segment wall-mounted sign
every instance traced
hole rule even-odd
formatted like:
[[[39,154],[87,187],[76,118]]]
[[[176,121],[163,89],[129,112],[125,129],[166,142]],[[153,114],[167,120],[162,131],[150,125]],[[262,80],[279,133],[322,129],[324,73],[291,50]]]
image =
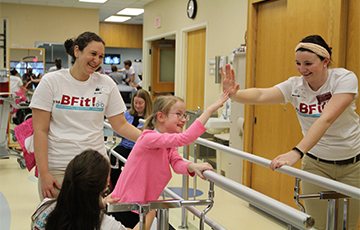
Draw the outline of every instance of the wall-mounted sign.
[[[156,18],[155,19],[155,27],[157,28],[161,27],[161,19],[162,18],[158,17]]]

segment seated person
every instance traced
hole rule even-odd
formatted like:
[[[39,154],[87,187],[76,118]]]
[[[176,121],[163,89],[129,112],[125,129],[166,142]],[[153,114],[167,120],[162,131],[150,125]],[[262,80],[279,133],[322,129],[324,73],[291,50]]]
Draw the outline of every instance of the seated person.
[[[114,81],[117,85],[120,84],[124,84],[126,83],[122,81],[124,80],[123,78],[123,74],[119,72],[118,71],[117,67],[114,65],[112,65],[111,68],[112,72],[106,71],[105,73],[109,75]]]
[[[131,100],[131,105],[130,110],[125,111],[124,115],[127,121],[134,126],[142,129],[144,125],[139,122],[139,119],[147,119],[151,115],[152,109],[152,103],[150,95],[147,91],[141,89],[136,91],[133,96]],[[113,149],[126,159],[127,159],[135,143],[123,137],[119,145]],[[121,173],[121,167],[125,164],[119,160],[119,168],[111,168],[111,183],[112,187],[114,187]],[[113,156],[111,156],[111,164],[116,165],[117,159]]]
[[[57,230],[78,229],[112,229],[127,230],[121,223],[102,211],[106,203],[114,203],[119,199],[112,199],[111,194],[103,199],[99,200],[100,196],[107,188],[109,181],[110,166],[108,160],[98,152],[94,150],[85,150],[70,161],[66,169],[63,184],[57,199],[45,198],[32,216],[32,230],[57,229]],[[155,209],[146,215],[146,230],[150,229],[153,220],[155,215]],[[140,229],[138,225],[132,229]]]

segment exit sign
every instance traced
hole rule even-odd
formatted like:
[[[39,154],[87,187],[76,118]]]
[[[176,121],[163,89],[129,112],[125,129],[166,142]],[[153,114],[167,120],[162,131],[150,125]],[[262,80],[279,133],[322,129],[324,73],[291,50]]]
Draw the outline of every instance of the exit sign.
[[[155,19],[155,27],[157,28],[161,27],[161,19],[162,18],[158,17],[156,18]]]

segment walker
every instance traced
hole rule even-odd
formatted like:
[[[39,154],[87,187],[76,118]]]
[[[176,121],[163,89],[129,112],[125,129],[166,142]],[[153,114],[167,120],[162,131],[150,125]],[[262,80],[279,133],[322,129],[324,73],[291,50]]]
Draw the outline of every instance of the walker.
[[[4,102],[0,105],[0,112],[1,116],[0,125],[0,159],[6,159],[10,157],[14,157],[18,158],[17,161],[22,169],[26,169],[26,164],[24,158],[21,154],[21,152],[7,147],[7,132],[10,110],[10,106],[12,106],[19,109],[27,108],[28,107],[23,107],[16,104],[15,100],[20,98],[13,93],[2,93],[4,92],[0,93],[0,101]],[[11,153],[11,151],[15,152],[16,153]]]
[[[156,209],[157,225],[157,230],[169,230],[169,208],[179,208],[189,206],[208,205],[201,214],[200,219],[200,223],[199,230],[204,230],[204,222],[206,213],[212,208],[214,201],[213,202],[214,194],[214,182],[210,181],[210,186],[208,194],[209,198],[205,200],[178,200],[176,199],[168,200],[146,201],[130,203],[117,203],[113,204],[107,203],[106,205],[106,209],[108,213],[120,212],[127,211],[136,211],[140,214],[139,218],[140,226],[140,230],[144,230],[146,221],[146,214],[150,212],[150,210]]]

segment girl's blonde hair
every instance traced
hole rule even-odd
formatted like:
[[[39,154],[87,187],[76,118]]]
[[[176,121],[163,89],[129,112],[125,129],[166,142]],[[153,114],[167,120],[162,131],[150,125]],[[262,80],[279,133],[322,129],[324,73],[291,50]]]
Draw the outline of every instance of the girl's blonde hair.
[[[154,129],[156,124],[158,120],[157,118],[157,114],[160,112],[168,113],[173,105],[179,101],[183,101],[184,100],[180,98],[172,95],[168,95],[164,96],[159,96],[155,101],[153,105],[153,110],[151,115],[149,118],[148,117],[144,126],[145,129]]]
[[[133,116],[137,116],[138,114],[134,107],[134,98],[137,97],[142,98],[145,102],[144,116],[143,114],[144,119],[146,119],[151,115],[152,109],[152,102],[150,96],[150,95],[147,91],[143,89],[138,89],[134,94],[131,100],[131,105],[129,113]]]

